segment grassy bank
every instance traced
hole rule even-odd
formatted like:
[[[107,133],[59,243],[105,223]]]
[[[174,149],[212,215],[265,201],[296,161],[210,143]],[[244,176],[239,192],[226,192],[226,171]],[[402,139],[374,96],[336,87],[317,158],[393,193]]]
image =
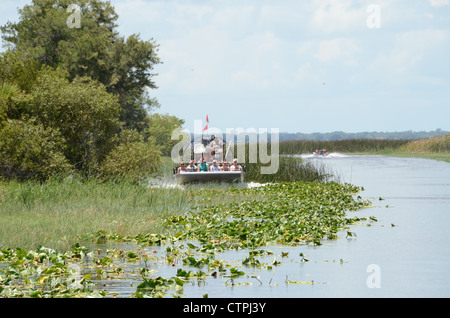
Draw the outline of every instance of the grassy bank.
[[[100,230],[121,234],[135,234],[147,231],[156,232],[160,231],[161,219],[168,215],[181,213],[188,207],[192,197],[190,191],[182,191],[178,189],[167,189],[151,188],[125,182],[101,182],[94,179],[84,181],[74,177],[61,179],[52,179],[42,184],[34,182],[27,182],[21,183],[16,181],[0,182],[0,248],[10,247],[33,248],[42,245],[60,249],[68,248],[78,240],[78,236]]]
[[[374,154],[398,157],[403,157],[420,158],[429,159],[447,162],[450,162],[450,134],[444,136],[418,140],[409,141],[394,148],[388,148],[368,151],[352,152],[352,154],[361,154],[365,155],[370,154]]]
[[[194,203],[210,198],[215,202],[224,202],[228,199],[223,191],[217,190],[214,194],[209,190],[202,193],[189,188],[163,187],[150,187],[125,181],[100,181],[96,179],[84,179],[74,176],[62,178],[53,178],[41,184],[37,182],[0,181],[0,248],[15,248],[32,249],[42,246],[65,250],[79,240],[80,236],[99,231],[121,235],[136,235],[140,233],[159,233],[162,228],[162,220],[168,216],[182,214],[191,208]],[[296,158],[281,158],[279,172],[273,175],[258,176],[260,165],[250,166],[248,180],[262,182],[297,181],[323,181],[325,173],[312,166],[304,166]],[[161,174],[163,178],[172,176],[172,161],[166,156],[162,161]],[[239,196],[232,196],[234,201],[240,201]]]

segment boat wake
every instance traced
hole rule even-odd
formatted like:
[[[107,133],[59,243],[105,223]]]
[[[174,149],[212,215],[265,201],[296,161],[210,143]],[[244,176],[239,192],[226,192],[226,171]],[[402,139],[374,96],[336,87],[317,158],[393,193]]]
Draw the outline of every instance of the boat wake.
[[[148,181],[148,186],[156,188],[174,188],[181,189],[197,187],[202,188],[211,186],[212,184],[216,187],[223,187],[227,188],[231,186],[239,188],[252,188],[264,186],[266,185],[266,183],[248,182],[241,182],[229,183],[223,182],[201,183],[196,183],[183,185],[178,183],[175,179],[170,178],[162,179],[155,178]]]

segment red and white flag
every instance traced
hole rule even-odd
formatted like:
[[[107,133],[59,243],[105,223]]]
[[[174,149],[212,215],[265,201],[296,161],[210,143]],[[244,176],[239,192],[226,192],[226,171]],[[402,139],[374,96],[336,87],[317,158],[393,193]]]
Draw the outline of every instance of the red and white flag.
[[[208,115],[206,115],[206,123],[207,123],[203,130],[204,131],[208,129],[208,125],[209,121]]]

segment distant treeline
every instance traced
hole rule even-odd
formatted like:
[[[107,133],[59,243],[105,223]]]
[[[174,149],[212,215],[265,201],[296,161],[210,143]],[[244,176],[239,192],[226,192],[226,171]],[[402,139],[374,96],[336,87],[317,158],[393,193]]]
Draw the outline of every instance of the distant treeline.
[[[412,130],[397,132],[368,132],[348,133],[341,131],[337,131],[326,133],[321,133],[317,132],[313,133],[291,133],[281,132],[279,135],[279,141],[294,140],[307,140],[330,141],[336,140],[359,139],[376,139],[399,140],[403,140],[424,139],[432,137],[439,137],[447,134],[450,132],[439,129],[434,130],[436,131],[412,131]]]

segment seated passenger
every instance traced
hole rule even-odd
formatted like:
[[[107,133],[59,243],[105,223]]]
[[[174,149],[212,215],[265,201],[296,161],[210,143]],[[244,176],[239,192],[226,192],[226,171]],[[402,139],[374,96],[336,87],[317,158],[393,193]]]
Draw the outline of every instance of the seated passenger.
[[[230,171],[229,163],[225,161],[224,160],[223,165],[221,168],[221,171]]]
[[[185,165],[184,161],[181,161],[180,166],[177,170],[177,173],[183,172],[187,172],[187,167]]]
[[[239,166],[236,158],[235,160],[234,158],[233,163],[230,168],[230,171],[241,171],[242,169],[240,165]]]
[[[192,159],[189,163],[189,165],[187,167],[187,171],[190,172],[195,172],[199,169],[194,165],[194,161]]]
[[[202,163],[198,165],[198,171],[203,172],[207,172],[208,170],[208,164],[207,164],[205,159],[202,159]]]
[[[217,163],[217,160],[213,160],[212,163],[211,167],[210,165],[210,169],[209,171],[213,172],[217,172],[221,171],[220,167]]]

